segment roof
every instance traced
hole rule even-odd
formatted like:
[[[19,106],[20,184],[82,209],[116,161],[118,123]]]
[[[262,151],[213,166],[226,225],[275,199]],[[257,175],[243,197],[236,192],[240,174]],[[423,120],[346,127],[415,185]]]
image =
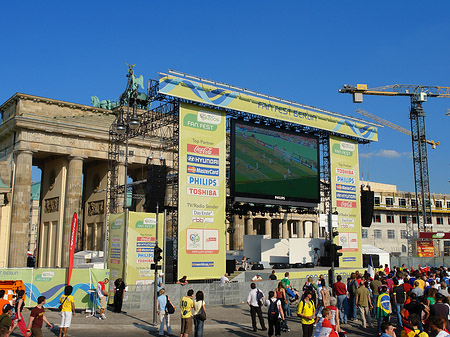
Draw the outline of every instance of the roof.
[[[371,245],[365,244],[363,244],[362,247],[362,253],[364,254],[383,255],[389,255],[389,253],[381,249]]]

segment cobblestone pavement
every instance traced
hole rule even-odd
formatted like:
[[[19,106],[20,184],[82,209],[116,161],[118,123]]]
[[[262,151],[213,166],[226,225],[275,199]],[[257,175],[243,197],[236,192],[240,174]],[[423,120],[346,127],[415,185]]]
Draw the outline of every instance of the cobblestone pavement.
[[[77,312],[75,317],[73,317],[71,328],[69,328],[68,334],[73,337],[83,337],[100,336],[104,337],[135,336],[158,336],[159,323],[156,327],[152,323],[152,315],[151,311],[131,311],[119,314],[108,311],[106,320],[100,320],[94,317],[86,317],[85,312]],[[218,307],[207,307],[207,320],[205,321],[204,332],[204,337],[231,336],[247,337],[262,336],[267,336],[267,331],[261,331],[253,332],[249,310],[246,304],[241,305]],[[357,336],[361,336],[365,337],[374,336],[378,336],[375,328],[362,329],[360,322],[351,322],[341,327],[348,332],[348,337]],[[43,328],[44,337],[59,335],[60,312],[47,310],[46,315],[50,322],[56,326],[51,331],[47,328]],[[298,317],[290,317],[288,323],[291,332],[281,334],[284,336],[298,337],[302,336],[302,330],[300,321]],[[179,336],[180,330],[180,320],[179,309],[175,314],[171,316],[173,332],[175,336]],[[21,336],[18,329],[10,336]],[[24,317],[27,321],[29,316],[29,311],[24,312]],[[267,309],[263,308],[264,317],[267,318]],[[190,335],[194,337],[194,332]]]

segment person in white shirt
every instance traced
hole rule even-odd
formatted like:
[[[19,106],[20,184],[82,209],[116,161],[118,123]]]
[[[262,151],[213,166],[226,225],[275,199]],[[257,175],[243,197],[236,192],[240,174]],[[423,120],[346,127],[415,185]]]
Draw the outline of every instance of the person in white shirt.
[[[221,277],[220,282],[221,284],[230,283],[230,281],[228,277],[228,273],[226,273]]]
[[[259,273],[255,275],[252,279],[252,281],[256,282],[263,281],[263,280]]]
[[[262,330],[265,331],[267,330],[265,326],[264,320],[262,314],[260,303],[258,303],[258,293],[261,293],[264,299],[264,295],[261,290],[257,289],[256,285],[253,281],[251,284],[251,290],[248,295],[247,302],[250,308],[250,311],[252,322],[253,331],[257,332],[256,319],[256,315],[259,315],[258,316]]]

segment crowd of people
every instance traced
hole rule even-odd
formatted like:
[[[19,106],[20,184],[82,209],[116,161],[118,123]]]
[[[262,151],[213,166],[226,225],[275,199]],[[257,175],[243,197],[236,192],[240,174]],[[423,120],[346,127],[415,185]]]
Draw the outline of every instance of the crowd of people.
[[[289,332],[288,321],[289,317],[296,315],[300,320],[304,337],[337,337],[345,334],[343,326],[353,320],[356,325],[360,319],[361,329],[376,328],[378,336],[425,337],[431,336],[450,337],[450,323],[450,295],[448,291],[450,276],[449,270],[443,267],[433,268],[420,266],[416,269],[403,266],[390,269],[387,265],[376,270],[369,270],[362,273],[355,271],[345,280],[338,274],[335,283],[328,285],[322,274],[315,282],[310,276],[301,289],[295,289],[291,284],[288,272],[266,296],[257,286],[260,276],[251,283],[247,301],[249,306],[253,331],[258,331],[258,320],[261,330],[268,331],[269,336],[280,336],[282,331]],[[26,325],[22,315],[24,291],[19,291],[12,306],[7,300],[2,300],[5,291],[0,290],[0,307],[2,311],[0,318],[0,337],[9,336],[17,327],[28,336],[42,336],[42,326],[44,322],[52,328],[45,315],[44,305],[46,299],[43,295],[38,298],[36,307],[31,310],[30,317]],[[194,330],[194,337],[202,337],[206,313],[204,293],[190,288],[180,301],[181,328],[180,337],[187,337]],[[164,336],[166,330],[169,335],[173,335],[170,318],[177,310],[165,291],[163,279],[164,274],[160,273],[157,283],[157,315],[160,321],[159,336]],[[59,300],[61,313],[59,337],[66,337],[75,309],[71,286],[66,286]],[[100,319],[106,319],[105,313],[108,293],[106,289],[109,279],[98,282],[97,291],[101,308]],[[114,311],[120,313],[125,285],[122,279],[114,281]],[[230,283],[226,273],[221,279],[221,284]],[[273,271],[268,279],[277,280]],[[267,329],[263,311],[267,310]],[[296,305],[296,312],[291,314],[291,308]],[[186,285],[188,281],[184,280],[178,284]]]
[[[405,266],[389,268],[386,264],[371,272],[352,272],[347,280],[343,280],[342,275],[337,275],[335,283],[328,287],[322,274],[315,283],[310,276],[301,290],[294,289],[291,285],[288,271],[273,291],[269,291],[267,299],[253,281],[246,301],[249,306],[253,330],[257,331],[257,316],[263,332],[267,330],[264,320],[263,307],[267,306],[268,336],[280,336],[282,331],[289,331],[287,320],[291,315],[291,305],[297,305],[296,315],[301,319],[303,337],[319,337],[328,336],[335,337],[346,334],[342,326],[352,321],[357,324],[359,318],[361,329],[376,328],[378,336],[425,337],[429,336],[450,337],[450,310],[448,289],[450,272],[445,267],[433,268],[419,266],[416,270]]]

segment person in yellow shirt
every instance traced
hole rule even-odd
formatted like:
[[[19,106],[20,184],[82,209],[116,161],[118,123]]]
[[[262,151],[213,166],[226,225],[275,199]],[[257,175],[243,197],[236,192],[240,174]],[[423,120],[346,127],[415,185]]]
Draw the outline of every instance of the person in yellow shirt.
[[[419,282],[419,288],[423,290],[421,291],[425,291],[425,284],[426,286],[424,279],[423,281],[423,276],[419,276],[421,277],[417,278],[417,282]]]
[[[191,289],[187,291],[187,296],[182,297],[180,301],[181,315],[181,330],[180,337],[188,337],[189,333],[193,332],[192,331],[193,319],[192,309],[194,308],[193,296],[194,298],[194,291],[195,290]]]
[[[315,306],[312,300],[312,295],[311,291],[307,290],[304,294],[304,299],[300,301],[297,310],[297,315],[301,318],[303,337],[312,337],[313,332],[314,328],[315,316]]]
[[[72,316],[75,316],[75,309],[74,300],[72,295],[73,287],[69,285],[64,288],[64,295],[60,296],[59,302],[61,305],[61,321],[60,328],[59,337],[66,337],[67,331],[71,324]]]

